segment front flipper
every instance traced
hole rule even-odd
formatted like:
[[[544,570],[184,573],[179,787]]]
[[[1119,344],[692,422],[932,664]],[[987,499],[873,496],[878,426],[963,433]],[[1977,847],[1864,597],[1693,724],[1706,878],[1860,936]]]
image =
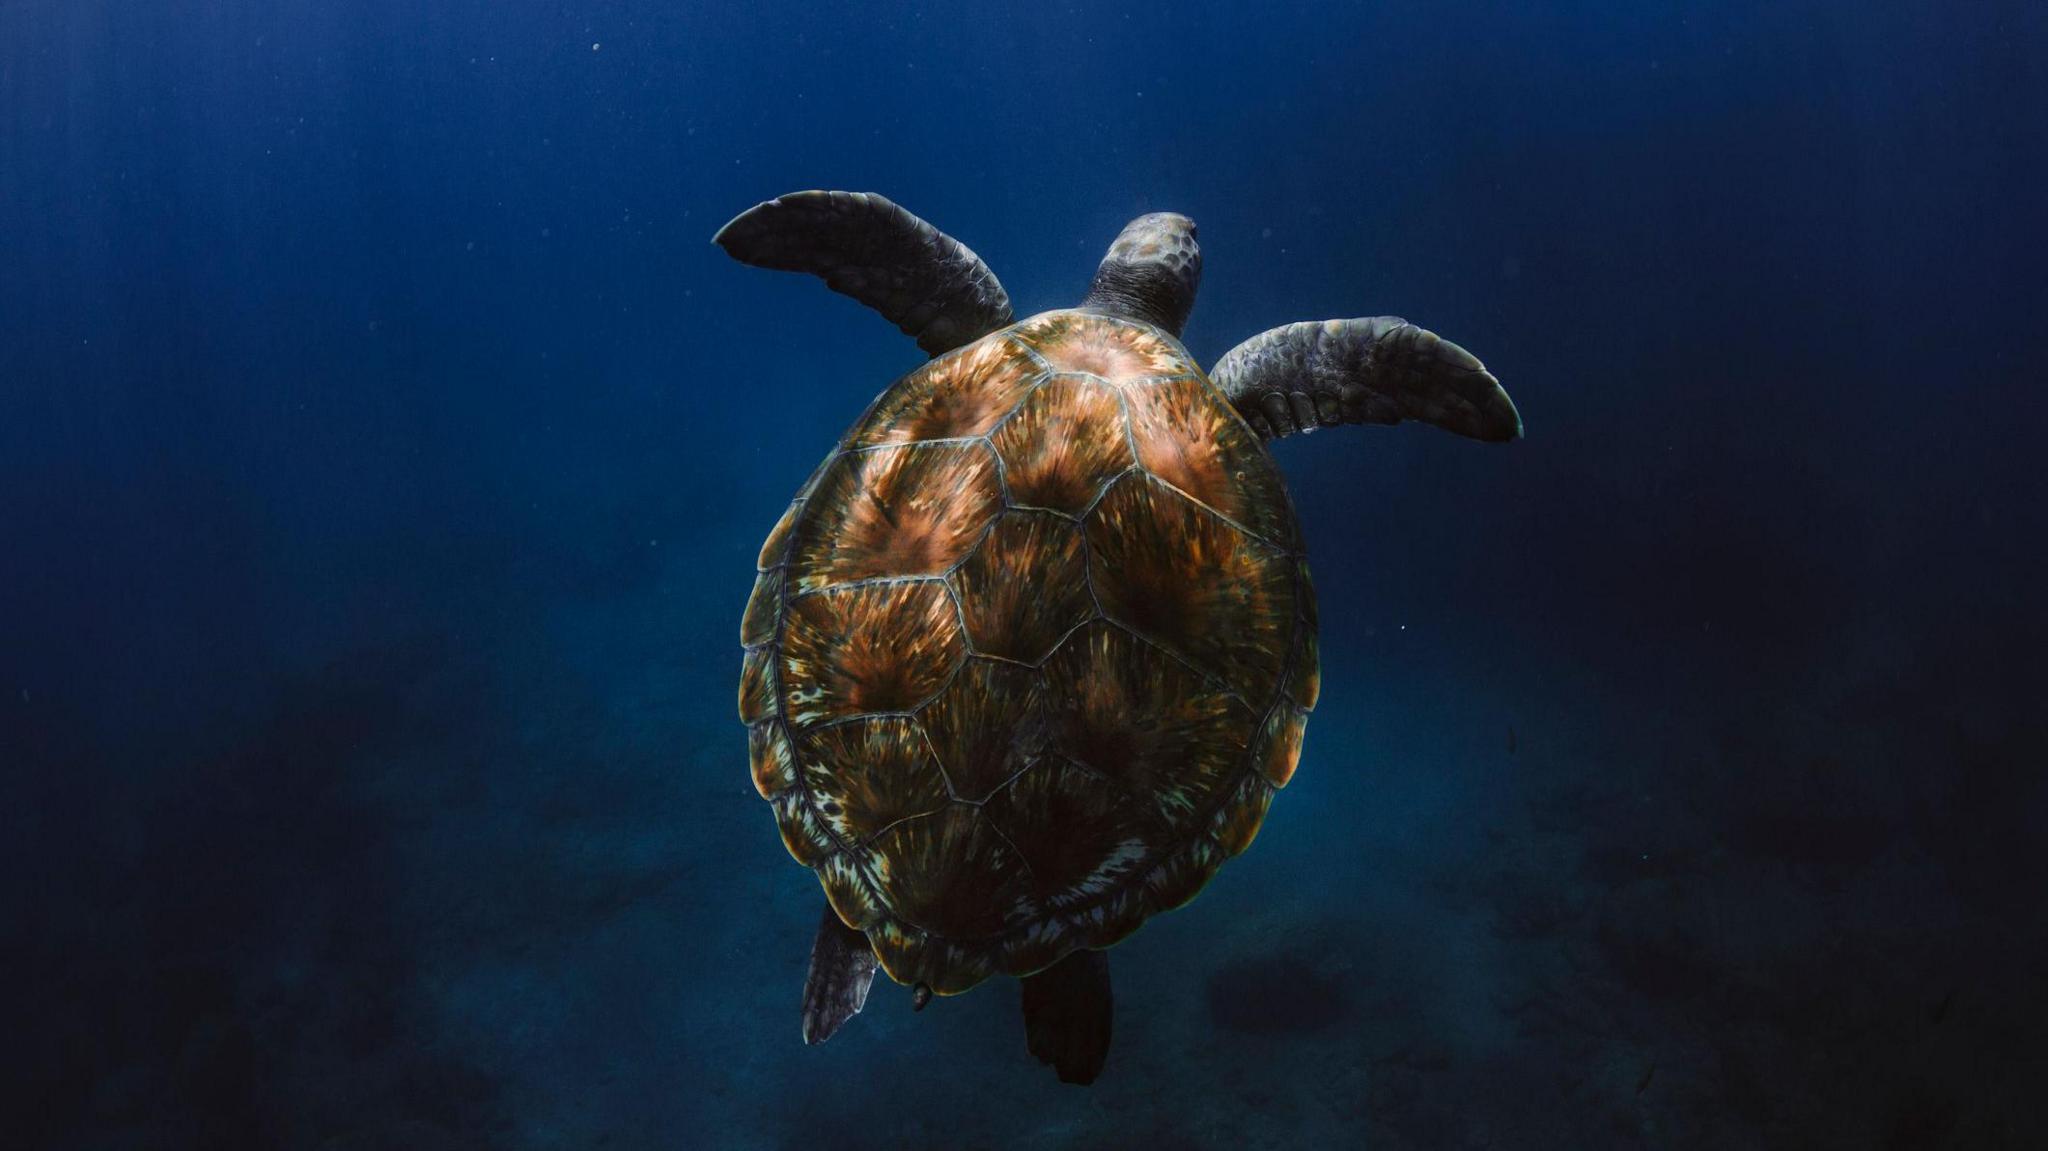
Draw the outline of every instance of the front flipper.
[[[1113,1008],[1107,953],[1085,949],[1074,952],[1047,969],[1022,979],[1022,1001],[1028,1048],[1040,1061],[1053,1066],[1062,1082],[1083,1085],[1093,1084],[1104,1064],[1111,1040]]]
[[[806,1044],[824,1043],[849,1019],[862,1010],[879,962],[864,933],[846,926],[828,904],[814,940],[802,1006],[802,1034]]]
[[[714,241],[741,262],[766,268],[806,272],[823,277],[829,287],[877,310],[934,357],[1011,323],[1009,297],[986,264],[967,247],[879,194],[805,190],[765,202],[734,218],[715,235]]]
[[[1420,420],[1472,439],[1506,443],[1522,436],[1520,414],[1495,377],[1466,350],[1395,316],[1294,323],[1263,332],[1228,352],[1210,373],[1213,381],[1262,438],[1275,439],[1300,431],[1341,424],[1394,424],[1406,419]]]

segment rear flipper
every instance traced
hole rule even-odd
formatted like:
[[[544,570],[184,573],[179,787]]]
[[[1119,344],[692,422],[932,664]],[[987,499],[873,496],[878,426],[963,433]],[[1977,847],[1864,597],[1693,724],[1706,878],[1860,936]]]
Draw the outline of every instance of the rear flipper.
[[[1074,952],[1047,969],[1022,979],[1022,1001],[1028,1048],[1037,1059],[1054,1067],[1062,1082],[1083,1085],[1092,1084],[1101,1072],[1111,1041],[1113,1009],[1107,953],[1086,949]]]
[[[802,1034],[806,1044],[824,1043],[849,1019],[862,1010],[879,963],[864,933],[846,926],[828,904],[814,940],[802,1005]]]

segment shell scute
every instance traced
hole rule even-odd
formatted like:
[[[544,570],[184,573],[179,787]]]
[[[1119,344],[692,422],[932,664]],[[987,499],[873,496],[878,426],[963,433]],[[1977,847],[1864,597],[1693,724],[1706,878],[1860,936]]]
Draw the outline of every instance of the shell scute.
[[[966,555],[1004,505],[995,455],[985,443],[916,444],[845,453],[835,461],[806,503],[809,511],[797,535],[790,559],[791,578],[797,591],[810,591],[879,578],[942,575]]]
[[[783,791],[772,800],[778,825],[785,847],[793,858],[807,866],[817,867],[839,850],[839,845],[803,798],[799,789],[792,788]]]
[[[1088,521],[1092,583],[1105,614],[1232,685],[1246,700],[1268,700],[1276,688],[1296,624],[1295,562],[1155,480],[1135,474],[1115,483]]]
[[[1258,775],[1247,774],[1219,808],[1211,822],[1210,833],[1227,856],[1236,856],[1248,848],[1257,836],[1270,805],[1274,789]]]
[[[795,753],[781,724],[771,721],[757,724],[749,729],[749,753],[752,779],[757,790],[764,799],[775,799],[795,785],[799,777]]]
[[[1235,411],[1215,394],[1213,386],[1199,379],[1184,377],[1126,390],[1139,462],[1148,472],[1276,546],[1290,550],[1296,547],[1294,516],[1281,477],[1266,457],[1265,449]]]
[[[804,500],[800,498],[791,503],[779,519],[762,546],[757,559],[757,570],[766,571],[783,563],[786,557],[790,535],[803,509]]]
[[[1175,909],[1191,901],[1214,875],[1226,857],[1221,848],[1211,839],[1204,837],[1192,840],[1179,851],[1168,856],[1146,874],[1141,883],[1152,908],[1159,911]]]
[[[988,825],[979,809],[958,802],[932,814],[902,821],[876,838],[872,846],[876,858],[874,877],[877,889],[898,918],[948,940],[986,940],[1039,914],[1030,899],[1028,875],[1002,836]]]
[[[974,651],[1032,665],[1041,662],[1063,636],[1096,614],[1088,583],[1084,542],[1080,529],[1072,522],[1046,514],[1012,511],[1000,517],[982,544],[951,576]]]
[[[849,439],[850,448],[983,436],[1017,405],[1044,375],[1044,368],[1015,342],[999,337],[981,341],[917,369],[883,396]]]
[[[1300,564],[1297,592],[1300,618],[1295,645],[1290,657],[1287,690],[1292,698],[1305,710],[1314,710],[1320,695],[1320,669],[1318,639],[1318,611],[1314,589],[1307,564]]]
[[[829,857],[816,868],[831,907],[847,927],[864,931],[885,921],[889,914],[875,893],[873,884],[855,852],[843,851]]]
[[[804,726],[873,713],[907,712],[922,704],[943,686],[966,657],[954,604],[942,581],[924,580],[863,585],[814,593],[792,599],[785,610],[781,673],[785,711],[792,724]]]
[[[869,932],[870,941],[884,970],[897,982],[905,984],[924,983],[939,995],[954,995],[966,990],[994,973],[994,958],[989,949],[979,946],[963,946],[909,925],[889,920]]]
[[[796,737],[801,773],[813,806],[822,820],[843,840],[853,844],[866,841],[898,821],[938,810],[950,801],[944,779],[916,722],[905,717],[876,717],[800,732]]]
[[[785,582],[783,573],[779,568],[760,573],[755,581],[742,617],[741,638],[744,647],[753,647],[765,644],[774,638],[776,620],[782,606]]]
[[[750,726],[774,715],[777,709],[774,665],[776,654],[772,647],[764,646],[748,649],[744,652],[741,678],[738,695],[738,711],[742,723]]]
[[[953,680],[919,715],[939,766],[956,799],[979,804],[1026,767],[1044,742],[1042,675],[1033,669],[987,660],[970,660]]]
[[[997,962],[1002,971],[1020,976],[1036,973],[1056,962],[1072,949],[1071,937],[1073,930],[1068,920],[1056,916],[1037,920],[1006,936],[998,946]]]
[[[1056,912],[1102,897],[1120,887],[1147,864],[1157,843],[1167,838],[1167,829],[1131,798],[1085,770],[1048,757],[1033,765],[991,798],[983,809],[986,817],[1001,830],[1028,867],[1037,901]]]
[[[1046,508],[1077,516],[1091,506],[1107,483],[1136,462],[1130,446],[1123,404],[1109,385],[1088,376],[1057,375],[1043,383],[991,437],[1003,462],[1011,500],[1018,506]]]
[[[1046,664],[1050,698],[1062,709],[1054,719],[1058,752],[1084,766],[1152,812],[1165,826],[1186,832],[1217,791],[1244,762],[1250,718],[1244,705],[1217,685],[1158,648],[1109,623],[1095,623],[1065,643]]]
[[[1276,788],[1284,788],[1291,779],[1298,763],[1304,737],[1307,713],[1288,705],[1284,699],[1273,710],[1263,725],[1256,742],[1257,766],[1261,774]]]
[[[1023,322],[1014,329],[1014,335],[1058,371],[1089,373],[1115,383],[1156,376],[1185,374],[1195,369],[1183,350],[1148,325],[1129,323],[1098,315],[1071,311],[1049,313]]]
[[[1067,917],[1070,939],[1085,941],[1082,945],[1098,949],[1106,948],[1127,938],[1141,926],[1152,910],[1141,884],[1133,883],[1118,890],[1103,900],[1087,905]]]

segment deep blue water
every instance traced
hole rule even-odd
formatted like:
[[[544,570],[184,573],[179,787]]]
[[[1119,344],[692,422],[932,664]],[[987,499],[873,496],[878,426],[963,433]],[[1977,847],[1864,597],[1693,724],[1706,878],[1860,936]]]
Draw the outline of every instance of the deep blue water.
[[[2043,836],[2048,830],[2042,371],[2048,352],[2048,8],[2024,2],[1475,3],[742,7],[647,3],[0,0],[0,860],[11,1146],[119,1148],[2048,1147]],[[1208,271],[1185,339],[1202,361],[1287,320],[1398,312],[1473,348],[1517,397],[1528,439],[1494,450],[1419,427],[1343,429],[1278,443],[1322,590],[1324,690],[1301,768],[1254,847],[1203,894],[1116,949],[1117,1044],[1095,1088],[1064,1088],[1025,1054],[1013,988],[995,983],[916,1015],[887,983],[840,1038],[805,1050],[794,1012],[819,896],[750,787],[732,699],[752,554],[794,488],[871,395],[923,357],[885,322],[810,280],[737,266],[708,237],[755,201],[807,186],[882,191],[977,249],[1026,313],[1077,301],[1104,246],[1134,213],[1173,208],[1199,220]]]

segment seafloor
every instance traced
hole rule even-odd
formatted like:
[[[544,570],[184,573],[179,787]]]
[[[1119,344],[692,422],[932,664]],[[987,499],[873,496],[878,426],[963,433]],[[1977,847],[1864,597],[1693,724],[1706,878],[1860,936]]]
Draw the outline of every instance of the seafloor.
[[[2043,1132],[2041,922],[2002,918],[2030,832],[2017,799],[2032,785],[2001,750],[2042,733],[2023,701],[1950,693],[1952,652],[1926,652],[1898,687],[1819,682],[1798,702],[1753,667],[1717,717],[1645,707],[1643,687],[1534,647],[1466,647],[1454,621],[1382,627],[1331,608],[1324,697],[1302,767],[1257,840],[1191,907],[1155,921],[1114,952],[1117,1046],[1094,1089],[1064,1088],[1025,1054],[1013,985],[1000,981],[913,1015],[905,991],[883,982],[863,1015],[824,1048],[800,1046],[794,1004],[819,897],[810,875],[790,862],[746,776],[726,651],[747,572],[715,583],[724,611],[706,611],[703,573],[621,545],[615,557],[523,573],[546,596],[496,596],[442,626],[307,669],[222,729],[181,732],[138,786],[73,777],[47,799],[96,807],[105,836],[84,868],[35,873],[37,937],[16,941],[48,1054],[24,1069],[46,1134],[97,1132],[79,1145],[396,1147],[1061,1148],[1526,1147],[2028,1147]],[[51,772],[103,773],[86,732],[24,722]],[[44,809],[48,828],[80,812]]]

